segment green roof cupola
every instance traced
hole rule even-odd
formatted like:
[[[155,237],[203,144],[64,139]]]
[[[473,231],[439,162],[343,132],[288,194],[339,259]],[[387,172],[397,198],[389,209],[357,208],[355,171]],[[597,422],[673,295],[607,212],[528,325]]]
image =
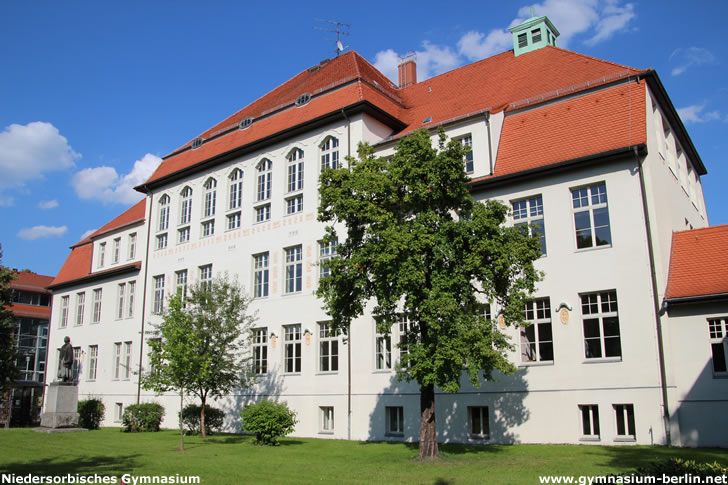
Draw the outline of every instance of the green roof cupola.
[[[516,56],[539,49],[548,45],[557,46],[556,38],[560,35],[558,31],[546,16],[536,17],[533,16],[522,23],[508,29],[513,35],[514,55]]]

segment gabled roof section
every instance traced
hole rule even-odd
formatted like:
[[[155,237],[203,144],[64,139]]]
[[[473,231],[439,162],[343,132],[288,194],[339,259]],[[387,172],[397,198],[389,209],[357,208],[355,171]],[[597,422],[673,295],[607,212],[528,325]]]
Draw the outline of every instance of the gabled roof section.
[[[52,287],[88,276],[90,273],[92,265],[93,245],[92,241],[88,241],[79,243],[71,248],[71,253],[66,260],[56,276],[49,286]]]
[[[73,245],[72,248],[85,244],[90,241],[112,231],[140,222],[143,222],[146,216],[146,197],[106,224],[85,238]]]
[[[509,51],[464,66],[400,90],[400,95],[406,107],[403,120],[409,125],[397,137],[403,136],[419,128],[428,128],[486,111],[497,112],[507,109],[512,110],[588,89],[645,72],[640,70],[587,56],[552,46],[547,47],[516,57]],[[425,125],[422,121],[431,116],[433,121]]]
[[[665,300],[675,300],[722,295],[728,298],[728,225],[721,225],[706,228],[689,230],[673,233],[671,254],[667,287],[665,296]]]
[[[23,290],[43,293],[47,293],[46,287],[53,281],[54,277],[25,272],[17,272],[15,275],[17,279],[11,280],[9,287]]]
[[[621,84],[613,87],[505,117],[493,177],[497,177],[542,167],[598,153],[605,153],[617,149],[646,143],[646,95],[645,82]]]

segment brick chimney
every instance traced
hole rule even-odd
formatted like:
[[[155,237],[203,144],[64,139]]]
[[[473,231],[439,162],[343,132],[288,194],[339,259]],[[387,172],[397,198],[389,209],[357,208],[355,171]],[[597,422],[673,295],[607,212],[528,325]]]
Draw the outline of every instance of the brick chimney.
[[[417,84],[416,73],[416,62],[412,59],[408,59],[399,64],[398,69],[399,83],[399,88],[403,88],[413,84]]]

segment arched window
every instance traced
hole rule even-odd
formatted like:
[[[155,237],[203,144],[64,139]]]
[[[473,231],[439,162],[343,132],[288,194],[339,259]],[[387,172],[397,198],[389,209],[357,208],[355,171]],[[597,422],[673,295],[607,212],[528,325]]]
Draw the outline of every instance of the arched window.
[[[304,161],[304,151],[295,147],[289,154],[287,158],[288,160],[288,178],[287,189],[289,193],[303,189]]]
[[[170,200],[169,196],[165,194],[159,200],[159,223],[158,230],[163,231],[168,229],[169,221]]]
[[[183,189],[181,193],[181,205],[180,220],[180,224],[189,224],[191,219],[192,203],[192,189],[188,186]]]
[[[339,142],[337,138],[328,136],[320,146],[321,156],[321,170],[328,168],[336,169],[339,168]]]
[[[269,159],[264,159],[257,165],[257,201],[261,201],[269,199],[271,195],[272,166],[272,162]]]
[[[243,173],[241,169],[236,169],[229,175],[229,210],[241,208],[242,197],[243,177]]]
[[[214,178],[209,178],[204,185],[203,204],[203,218],[212,217],[215,215],[216,201],[216,189],[217,183]]]

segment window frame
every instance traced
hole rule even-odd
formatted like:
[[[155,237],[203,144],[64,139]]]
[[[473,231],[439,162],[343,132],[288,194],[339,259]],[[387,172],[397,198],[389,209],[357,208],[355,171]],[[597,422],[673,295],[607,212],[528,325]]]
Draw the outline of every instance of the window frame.
[[[88,353],[89,357],[88,362],[88,366],[87,381],[95,381],[98,376],[97,372],[98,368],[99,350],[98,345],[88,345]]]
[[[244,173],[240,168],[236,168],[229,174],[228,181],[229,186],[228,191],[228,210],[240,210],[242,207],[242,199],[243,189]]]
[[[318,264],[319,266],[319,280],[330,275],[330,269],[325,265],[329,260],[337,255],[338,241],[338,237],[327,242],[323,240],[318,240],[319,252]]]
[[[468,436],[471,438],[485,440],[490,439],[490,415],[488,406],[479,405],[479,406],[467,406],[468,420]],[[480,432],[475,432],[474,428],[476,421],[473,417],[477,414],[477,420],[480,424],[479,428]]]
[[[598,404],[580,404],[578,407],[579,411],[581,434],[579,439],[582,441],[597,441],[601,440],[601,434]]]
[[[165,274],[153,276],[153,286],[152,288],[153,294],[152,303],[153,301],[152,312],[154,314],[160,315],[164,312],[165,282]]]
[[[526,301],[525,321],[530,322],[530,325],[520,327],[519,332],[519,343],[521,359],[518,365],[550,364],[554,364],[553,325],[550,307],[550,297],[545,297]],[[550,347],[551,359],[541,357],[543,346]],[[535,349],[535,359],[529,359],[530,347],[527,353],[524,349],[524,344]],[[545,336],[541,336],[545,325],[548,325],[550,333],[550,340]],[[533,329],[533,342],[529,341],[528,329]]]
[[[70,311],[69,309],[70,305],[70,295],[65,295],[61,297],[61,300],[59,318],[59,328],[67,328],[68,322],[68,318]]]
[[[199,274],[200,287],[205,289],[205,291],[210,291],[212,287],[213,277],[213,266],[214,265],[210,264],[198,266]]]
[[[97,324],[101,322],[102,301],[103,293],[103,288],[97,288],[92,290],[92,313],[91,324]]]
[[[598,182],[592,184],[571,188],[570,190],[572,197],[572,209],[576,250],[578,251],[612,247],[613,245],[613,239],[611,233],[611,221],[609,217],[609,208],[606,182]],[[588,213],[589,223],[588,228],[579,229],[578,218],[582,213]],[[608,236],[608,242],[601,244],[597,241],[597,230],[605,228]],[[595,211],[604,211],[602,213],[606,215],[606,225],[602,224],[597,228]],[[581,243],[578,234],[589,230],[589,244]],[[603,192],[598,191],[603,187]],[[593,189],[597,190],[596,195]],[[586,194],[581,193],[586,190]],[[594,202],[596,196],[597,203]]]
[[[170,201],[169,195],[165,194],[160,197],[158,204],[158,214],[159,218],[158,223],[157,232],[166,231],[169,225]]]
[[[305,152],[300,148],[296,147],[290,151],[286,158],[287,162],[286,177],[286,193],[289,194],[300,192],[304,189],[304,185],[305,167],[304,163],[305,159]]]
[[[335,169],[340,168],[339,147],[339,139],[329,134],[319,146],[320,158],[320,172],[328,168]]]
[[[128,235],[128,259],[131,260],[135,259],[136,255],[137,235],[137,233],[132,233]]]
[[[252,255],[253,259],[253,298],[266,298],[269,296],[270,278],[270,256],[269,251]]]
[[[296,245],[284,249],[284,294],[288,295],[301,293],[303,290],[303,245]]]
[[[333,434],[335,430],[335,414],[333,406],[319,406],[319,433],[324,434]]]
[[[253,366],[253,373],[256,375],[264,375],[268,373],[268,327],[260,327],[252,329],[252,344]]]
[[[120,260],[121,250],[121,237],[118,237],[113,239],[112,255],[112,260],[111,264],[118,264]]]
[[[604,290],[597,292],[583,293],[579,295],[582,315],[582,334],[584,345],[584,355],[587,362],[602,361],[621,361],[623,358],[621,342],[621,330],[619,324],[618,300],[617,299],[616,290]],[[607,351],[606,338],[612,339],[616,339],[618,343],[619,355],[606,355]],[[587,320],[596,320],[598,323],[599,336],[587,336]],[[605,319],[615,319],[615,321],[610,323],[616,323],[617,335],[606,335],[605,328]],[[599,343],[600,355],[590,356],[589,340],[595,341],[598,337]],[[604,297],[605,295],[610,297],[606,302],[609,311],[604,311],[605,306]],[[596,302],[590,299],[596,296]],[[585,303],[585,298],[589,298],[588,303]],[[612,312],[612,302],[614,306],[614,310]],[[591,311],[596,306],[596,311]],[[610,299],[613,294],[614,300]]]
[[[202,219],[214,218],[216,211],[217,180],[213,177],[209,177],[203,185]]]
[[[404,436],[404,406],[385,406],[385,436],[395,436],[397,437]]]
[[[85,292],[77,292],[76,295],[76,311],[75,326],[82,326],[84,321],[85,301]]]
[[[392,350],[391,327],[389,332],[380,332],[378,323],[375,320],[374,349],[375,370],[379,372],[390,372],[392,369]]]
[[[542,193],[541,194],[531,196],[511,201],[512,218],[514,227],[526,227],[528,236],[534,236],[534,234],[538,234],[541,244],[541,250],[542,256],[547,256],[547,248],[545,232],[545,213]],[[540,227],[541,231],[533,230]],[[522,210],[521,204],[525,204]]]
[[[318,373],[325,374],[336,374],[339,370],[339,353],[341,345],[341,331],[332,332],[330,328],[330,322],[318,322],[317,325],[319,338],[318,341]]]
[[[283,343],[284,347],[283,358],[283,374],[300,374],[302,370],[302,337],[303,335],[300,322],[299,324],[283,325]]]
[[[624,404],[613,404],[613,407],[615,419],[615,441],[636,441],[636,420],[634,410],[634,404],[622,403]]]
[[[120,320],[124,318],[125,303],[126,295],[126,282],[122,282],[117,285],[117,301],[116,316],[116,320]]]
[[[707,318],[709,343],[711,350],[711,369],[714,377],[728,377],[728,315],[721,317]],[[716,356],[721,356],[716,360]]]
[[[469,148],[468,152],[464,155],[464,166],[466,174],[471,175],[474,173],[474,166],[473,143],[472,134],[469,133],[457,139],[463,146]]]
[[[191,219],[193,202],[193,190],[190,186],[185,186],[180,193],[180,211],[179,226],[189,225],[191,223]]]

